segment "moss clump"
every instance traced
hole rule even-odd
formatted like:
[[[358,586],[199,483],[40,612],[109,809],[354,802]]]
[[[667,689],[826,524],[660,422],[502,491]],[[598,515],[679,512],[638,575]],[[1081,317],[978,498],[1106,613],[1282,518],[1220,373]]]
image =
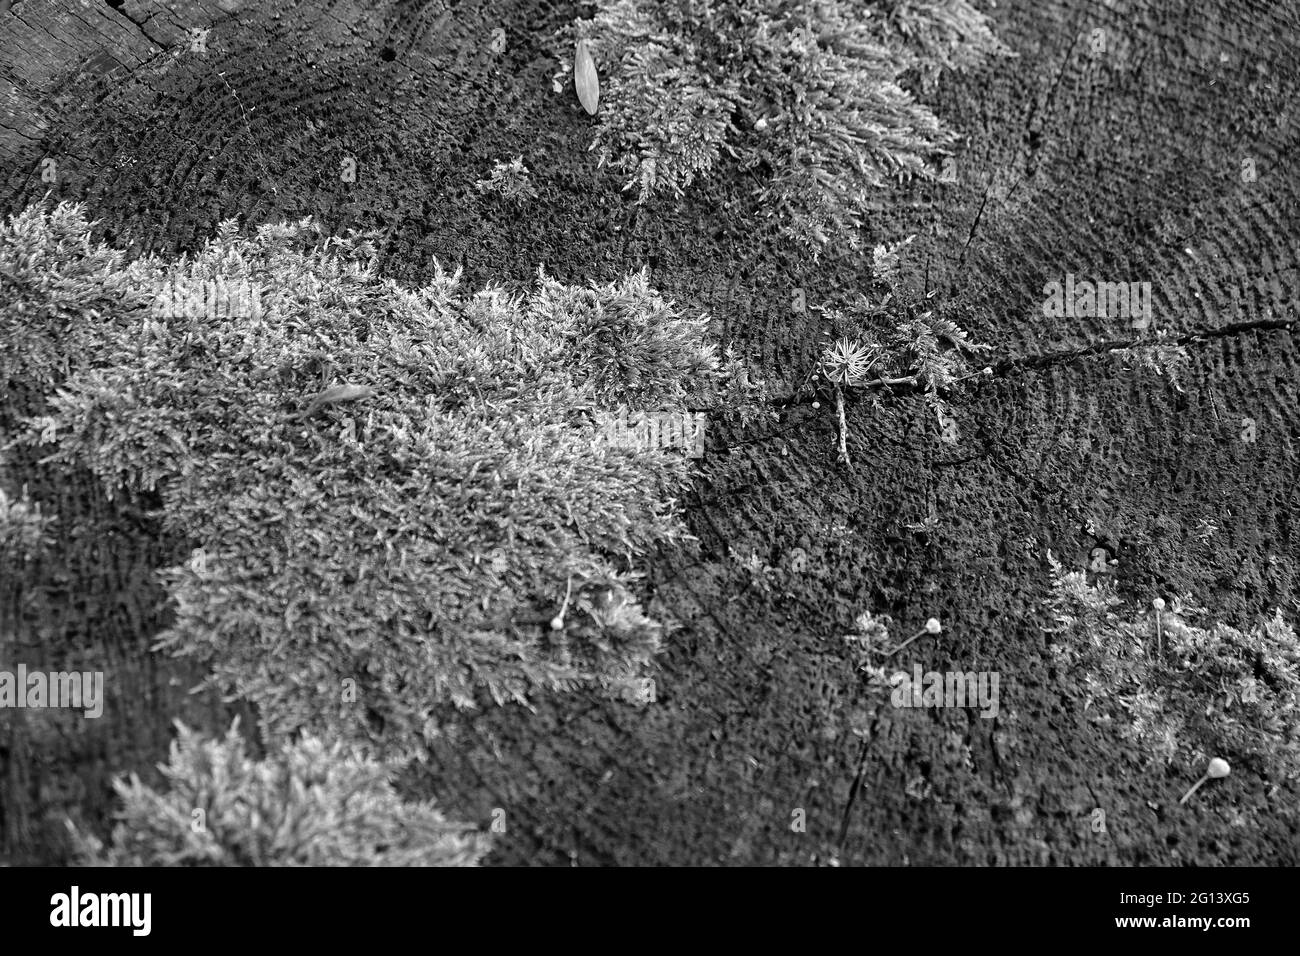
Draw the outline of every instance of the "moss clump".
[[[4,570],[6,564],[17,564],[36,556],[51,542],[49,529],[56,519],[52,515],[44,514],[38,504],[32,500],[25,489],[17,497],[8,495],[0,486],[0,570]]]
[[[60,204],[51,211],[36,205],[7,221],[0,229],[0,368],[0,389],[6,397],[7,411],[14,412],[13,404],[30,393],[42,393],[64,378],[72,364],[96,346],[106,327],[124,323],[123,311],[142,304],[142,289],[133,275],[126,270],[124,252],[91,242],[82,208],[71,204]]]
[[[904,385],[920,389],[928,405],[935,410],[941,423],[952,418],[953,410],[946,397],[959,385],[985,372],[981,365],[992,346],[975,343],[953,317],[961,308],[959,297],[939,301],[920,287],[916,270],[901,254],[915,236],[902,242],[876,248],[874,278],[857,289],[835,295],[813,310],[819,312],[835,339],[825,349],[813,376],[815,383],[831,386],[841,403],[840,389],[876,385]]]
[[[1053,560],[1053,589],[1046,606],[1053,619],[1052,650],[1062,675],[1092,721],[1116,727],[1123,738],[1136,744],[1154,761],[1182,766],[1199,774],[1210,757],[1218,756],[1269,784],[1284,786],[1300,782],[1300,639],[1280,613],[1244,631],[1221,623],[1194,623],[1207,613],[1185,599],[1172,601],[1164,610],[1127,608],[1108,584],[1090,585],[1084,572],[1067,572]]]
[[[0,230],[0,260],[19,264],[11,289],[28,311],[47,293],[39,274],[57,257],[87,256],[97,267],[64,266],[70,303],[118,293],[102,316],[61,316],[78,346],[61,386],[28,425],[24,440],[47,445],[52,460],[91,468],[113,493],[158,491],[165,529],[188,537],[197,548],[192,560],[164,571],[176,615],[160,646],[206,663],[219,687],[255,701],[273,734],[303,728],[407,743],[435,727],[438,706],[529,701],[537,692],[588,687],[621,695],[644,678],[665,628],[643,612],[630,588],[634,556],[687,538],[674,502],[688,480],[688,463],[679,453],[614,447],[598,441],[595,410],[674,408],[718,367],[713,350],[702,341],[707,320],[683,317],[650,287],[645,272],[600,287],[570,287],[543,275],[527,295],[462,290],[458,277],[441,272],[424,288],[408,290],[374,275],[374,250],[358,236],[322,238],[311,222],[265,227],[246,238],[229,222],[199,253],[171,262],[148,257],[126,264],[91,243],[81,211],[62,206],[52,214],[30,211]],[[370,390],[301,417],[326,385]],[[198,294],[215,287],[244,290],[242,299]],[[250,300],[255,309],[226,309],[221,303]],[[568,594],[568,608],[558,629],[550,626]]]
[[[575,40],[585,39],[596,60],[601,84],[601,107],[594,143],[604,163],[623,171],[641,203],[658,194],[678,195],[698,177],[709,175],[728,157],[758,176],[757,196],[785,233],[819,250],[834,240],[854,244],[873,190],[899,178],[935,176],[934,160],[951,151],[955,138],[903,88],[905,74],[932,80],[942,69],[962,69],[1007,50],[994,38],[985,17],[963,0],[827,0],[817,3],[775,0],[601,0],[594,17],[577,21],[559,33],[553,49],[563,68],[554,80],[557,91],[570,88]]]
[[[531,172],[523,162],[522,155],[508,162],[502,160],[493,165],[489,178],[476,181],[476,188],[482,195],[495,194],[510,202],[521,205],[527,201],[538,197],[538,193],[532,182]]]
[[[390,783],[398,767],[370,759],[359,751],[311,737],[282,745],[261,762],[250,758],[235,725],[223,740],[207,739],[179,724],[179,735],[172,745],[168,764],[159,766],[169,786],[161,792],[143,784],[137,776],[113,784],[123,804],[109,844],[72,830],[78,856],[91,865],[134,866],[474,866],[491,849],[488,838],[471,825],[447,821],[431,802],[405,802]]]

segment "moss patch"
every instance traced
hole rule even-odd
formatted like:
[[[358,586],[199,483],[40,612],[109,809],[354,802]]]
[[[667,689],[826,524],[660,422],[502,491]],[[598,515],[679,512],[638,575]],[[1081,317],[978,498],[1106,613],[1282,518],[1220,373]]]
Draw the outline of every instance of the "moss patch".
[[[25,212],[0,231],[0,250],[21,308],[35,309],[56,274],[71,305],[31,332],[51,355],[69,327],[79,348],[44,414],[29,419],[23,440],[46,445],[53,462],[88,466],[116,493],[159,492],[164,526],[195,542],[192,560],[164,571],[177,615],[160,646],[207,664],[218,687],[253,700],[275,734],[306,727],[404,745],[436,730],[436,707],[529,701],[537,692],[585,687],[636,697],[664,634],[664,623],[647,617],[629,588],[636,554],[687,539],[675,503],[688,478],[688,462],[679,452],[618,447],[598,440],[597,411],[613,408],[684,410],[688,391],[718,384],[717,358],[703,339],[706,320],[686,318],[649,287],[645,272],[599,287],[566,286],[543,275],[527,295],[463,291],[457,273],[412,290],[375,276],[373,247],[363,236],[323,237],[310,221],[262,228],[247,238],[230,222],[200,252],[173,262],[147,257],[124,265],[110,250],[91,246],[80,209]],[[113,308],[76,315],[75,307],[105,295]]]

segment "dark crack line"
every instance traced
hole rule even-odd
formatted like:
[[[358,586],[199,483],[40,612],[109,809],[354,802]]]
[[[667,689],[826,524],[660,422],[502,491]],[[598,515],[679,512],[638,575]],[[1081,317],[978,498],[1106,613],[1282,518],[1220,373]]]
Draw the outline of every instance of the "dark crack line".
[[[843,857],[844,844],[847,838],[851,817],[851,812],[861,787],[869,744],[869,739],[864,739],[860,747],[856,772],[843,813],[837,841],[837,859]]]
[[[1294,330],[1297,319],[1259,319],[1245,322],[1231,323],[1216,329],[1194,331],[1161,340],[1144,337],[1122,340],[1108,340],[1073,349],[1001,361],[993,366],[995,376],[1023,369],[1034,369],[1068,363],[1078,358],[1135,348],[1166,344],[1181,346],[1193,345],[1199,342],[1231,337],[1254,331]]]
[[[158,47],[162,50],[166,50],[168,46],[160,40],[156,38],[150,33],[146,27],[147,22],[155,15],[153,13],[141,20],[136,19],[126,12],[125,3],[120,7],[110,7],[111,10],[135,26],[142,35],[152,44]]]
[[[989,195],[993,187],[992,181],[986,189],[979,208],[973,220],[957,266],[958,270],[964,267],[967,254],[970,246],[973,241],[989,199]]]
[[[995,378],[1006,377],[1015,373],[1066,364],[1082,358],[1130,349],[1164,345],[1186,346],[1216,339],[1227,338],[1255,331],[1294,331],[1299,320],[1293,319],[1261,319],[1227,324],[1219,328],[1198,330],[1162,339],[1142,337],[1120,340],[1106,340],[1075,348],[1000,360],[989,365]],[[873,386],[877,388],[887,388],[896,394],[923,394],[927,389],[923,383],[911,382]],[[784,409],[808,404],[817,399],[815,395],[802,397],[797,394],[772,400],[768,404]],[[966,378],[987,378],[991,376],[972,375]]]

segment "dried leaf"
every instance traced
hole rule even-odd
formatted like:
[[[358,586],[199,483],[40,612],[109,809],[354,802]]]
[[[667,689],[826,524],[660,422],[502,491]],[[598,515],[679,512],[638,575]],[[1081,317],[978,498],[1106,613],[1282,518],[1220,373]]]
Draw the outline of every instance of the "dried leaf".
[[[591,115],[596,115],[599,99],[599,82],[595,64],[586,40],[578,40],[574,72],[576,93],[585,110]]]

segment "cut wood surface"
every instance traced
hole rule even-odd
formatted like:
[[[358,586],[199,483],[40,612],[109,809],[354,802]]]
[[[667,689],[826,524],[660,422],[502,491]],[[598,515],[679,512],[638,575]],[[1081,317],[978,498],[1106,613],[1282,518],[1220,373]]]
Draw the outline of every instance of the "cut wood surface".
[[[1298,384],[1300,8],[1288,3],[1021,0],[990,7],[1000,38],[1020,56],[942,80],[930,98],[943,122],[966,137],[951,184],[913,185],[879,195],[875,242],[919,235],[908,254],[940,296],[960,297],[962,326],[995,349],[994,374],[956,399],[957,443],[943,443],[934,414],[915,393],[850,399],[845,412],[855,471],[837,466],[835,409],[795,402],[778,422],[745,430],[712,426],[688,516],[700,553],[656,555],[649,564],[653,611],[682,621],[662,657],[655,702],[642,707],[578,696],[448,718],[446,734],[406,784],[461,819],[509,821],[489,862],[523,864],[1292,864],[1300,862],[1296,788],[1268,789],[1243,766],[1181,808],[1188,768],[1149,766],[1131,741],[1086,719],[1081,676],[1054,667],[1039,603],[1049,587],[1047,552],[1078,569],[1098,546],[1114,557],[1121,594],[1139,602],[1186,593],[1236,624],[1273,611],[1297,618]],[[0,15],[0,210],[9,215],[44,197],[84,200],[107,241],[142,252],[191,250],[230,215],[251,225],[315,214],[327,229],[379,228],[384,272],[409,284],[431,276],[433,260],[465,266],[467,281],[533,282],[539,264],[564,281],[607,280],[648,263],[660,290],[713,316],[719,336],[758,360],[768,379],[798,383],[827,339],[813,312],[792,310],[798,289],[815,305],[868,267],[848,256],[812,259],[772,238],[739,178],[695,185],[683,201],[636,206],[588,150],[591,122],[569,87],[557,94],[542,38],[582,12],[572,4],[330,0],[162,3],[22,0]],[[109,825],[111,774],[134,771],[156,780],[175,718],[216,730],[235,712],[211,696],[185,694],[200,676],[148,651],[168,612],[151,571],[182,559],[193,543],[159,540],[152,517],[106,498],[87,474],[72,483],[14,452],[7,471],[60,519],[60,543],[40,563],[0,578],[0,660],[103,665],[110,704],[92,728],[0,712],[0,860],[60,862],[64,813],[102,831]],[[908,649],[925,668],[997,671],[1003,676],[999,717],[982,720],[974,709],[881,710],[864,741],[849,730],[863,695],[842,638],[863,609],[893,615],[899,640],[939,616],[944,633]],[[1133,333],[1113,317],[1045,319],[1042,286],[1070,274],[1152,283],[1155,323],[1190,349],[1183,391],[1106,353]],[[490,203],[473,188],[498,161],[522,154],[540,197],[517,210]],[[0,428],[27,409],[23,397],[0,398]],[[1257,422],[1257,441],[1239,440],[1242,418]],[[207,29],[204,53],[191,50],[191,29]],[[490,49],[496,28],[508,31],[504,54]],[[772,568],[753,575],[731,553]]]

